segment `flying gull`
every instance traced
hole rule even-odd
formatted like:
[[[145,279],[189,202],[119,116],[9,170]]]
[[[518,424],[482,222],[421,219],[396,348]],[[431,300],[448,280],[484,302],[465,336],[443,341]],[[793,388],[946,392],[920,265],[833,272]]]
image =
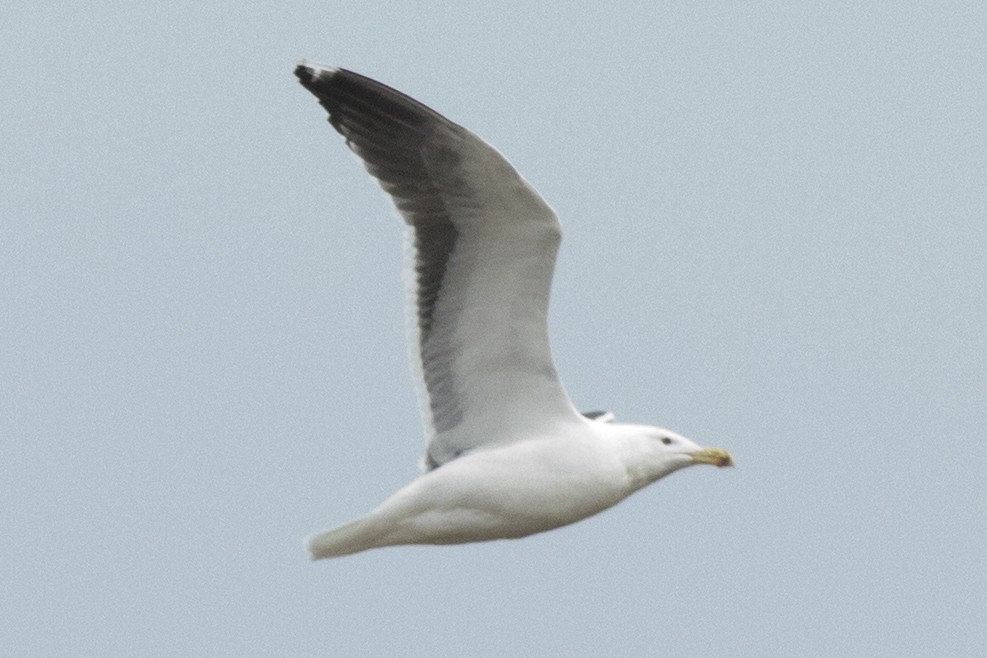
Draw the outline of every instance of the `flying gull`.
[[[393,200],[408,227],[408,283],[413,287],[409,309],[413,349],[428,437],[425,472],[361,519],[306,539],[311,559],[335,557],[379,547],[408,544],[450,544],[521,537],[573,523],[611,507],[639,489],[679,469],[696,464],[732,465],[732,458],[725,450],[702,447],[674,432],[653,426],[612,422],[612,415],[578,413],[562,387],[551,356],[547,332],[549,290],[562,230],[553,211],[500,154],[474,134],[413,99],[374,80],[346,70],[303,63],[294,70],[297,77],[329,113],[329,121]]]

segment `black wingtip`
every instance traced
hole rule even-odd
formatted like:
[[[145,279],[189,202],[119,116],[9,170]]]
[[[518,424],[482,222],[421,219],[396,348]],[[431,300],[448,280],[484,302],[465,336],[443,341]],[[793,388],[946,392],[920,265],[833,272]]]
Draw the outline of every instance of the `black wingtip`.
[[[299,80],[301,84],[311,91],[318,83],[320,78],[330,78],[338,71],[335,68],[315,65],[310,65],[304,61],[296,66],[294,73]]]
[[[338,131],[345,132],[335,123],[344,121],[343,116],[348,113],[353,116],[373,117],[379,121],[384,121],[395,130],[410,130],[419,133],[431,124],[440,123],[455,126],[455,124],[416,100],[378,81],[342,68],[313,64],[303,61],[296,66],[294,73],[304,87],[314,95],[329,113],[331,122]]]
[[[294,73],[301,83],[306,86],[310,83],[314,76],[314,72],[312,68],[304,64],[298,64],[295,69]]]

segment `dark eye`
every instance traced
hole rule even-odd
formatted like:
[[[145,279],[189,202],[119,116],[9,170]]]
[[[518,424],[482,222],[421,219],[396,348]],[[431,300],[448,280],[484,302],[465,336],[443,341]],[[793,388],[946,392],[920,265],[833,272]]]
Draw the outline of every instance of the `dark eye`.
[[[671,438],[667,437],[663,437],[662,436],[661,441],[664,445],[669,445],[673,442]]]

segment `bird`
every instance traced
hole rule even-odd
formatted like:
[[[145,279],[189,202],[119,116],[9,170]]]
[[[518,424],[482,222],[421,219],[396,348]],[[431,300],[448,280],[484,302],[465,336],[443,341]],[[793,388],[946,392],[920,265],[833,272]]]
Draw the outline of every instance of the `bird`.
[[[550,351],[547,320],[550,289],[562,229],[554,211],[501,154],[476,135],[418,101],[386,85],[349,70],[306,62],[298,63],[293,73],[328,113],[328,121],[392,200],[406,225],[405,280],[410,289],[408,311],[413,362],[428,441],[421,474],[362,518],[305,539],[310,559],[332,558],[386,546],[455,544],[524,537],[574,523],[605,510],[666,475],[691,465],[733,466],[732,456],[724,449],[703,447],[676,432],[651,425],[615,422],[610,413],[579,413],[561,384]]]

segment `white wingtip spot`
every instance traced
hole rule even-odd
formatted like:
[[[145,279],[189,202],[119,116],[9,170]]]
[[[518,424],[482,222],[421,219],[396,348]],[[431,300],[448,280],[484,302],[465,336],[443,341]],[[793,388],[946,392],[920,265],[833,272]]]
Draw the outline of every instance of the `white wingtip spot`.
[[[337,67],[316,63],[304,58],[298,64],[299,67],[306,69],[314,75],[326,74],[331,75],[338,73],[340,69]]]

